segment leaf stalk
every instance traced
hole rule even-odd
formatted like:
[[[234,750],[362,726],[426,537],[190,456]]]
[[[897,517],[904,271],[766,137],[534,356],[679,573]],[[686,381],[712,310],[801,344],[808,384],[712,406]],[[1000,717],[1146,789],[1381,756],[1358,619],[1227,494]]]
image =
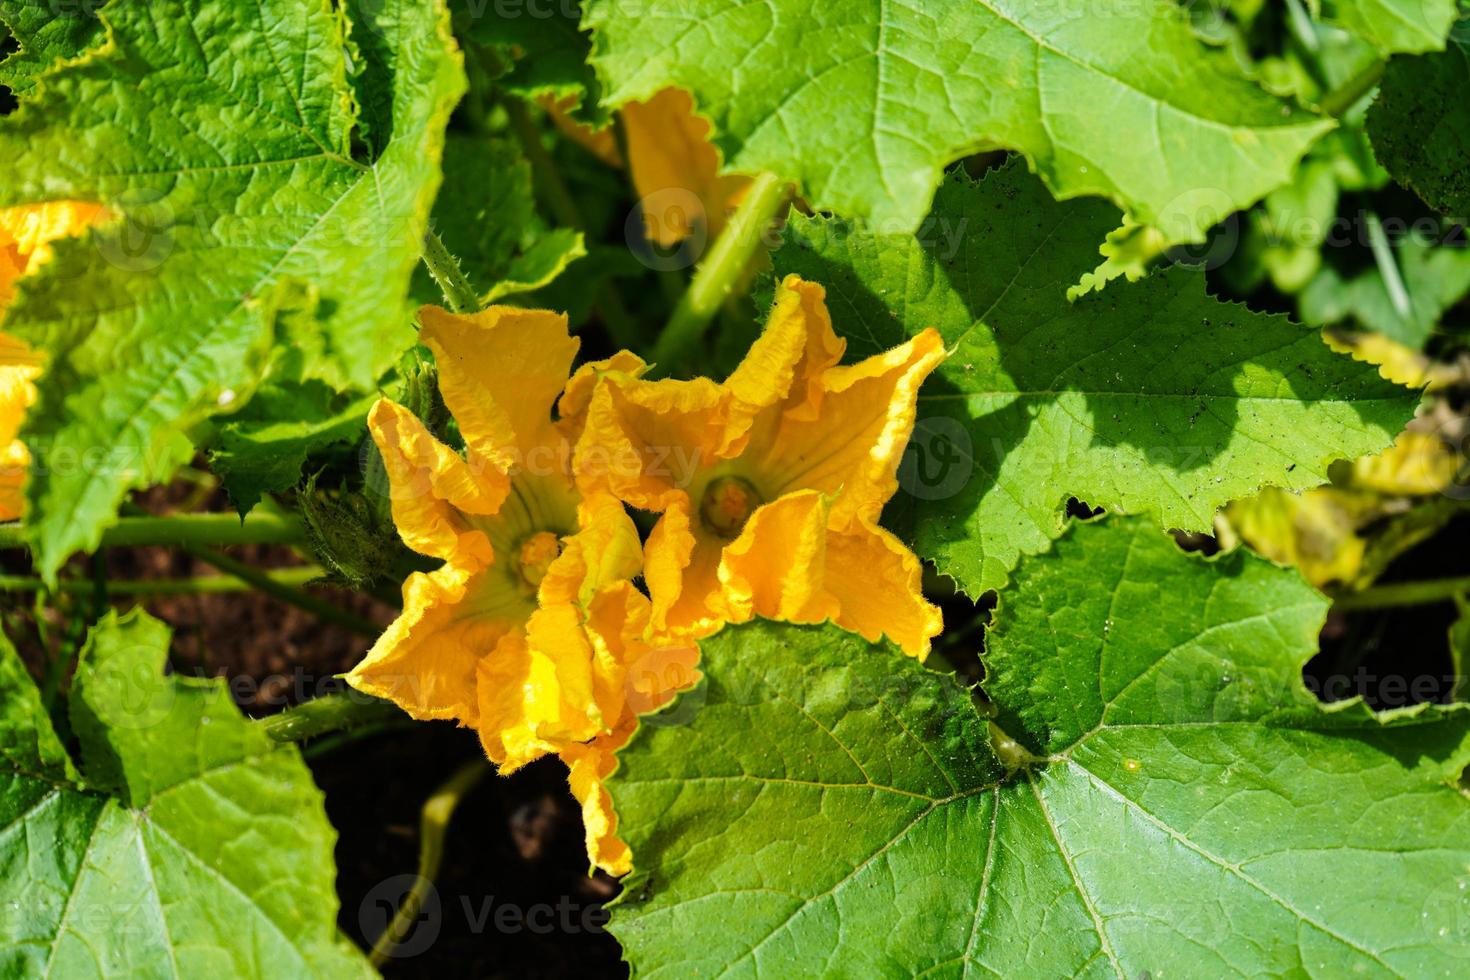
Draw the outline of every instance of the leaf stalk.
[[[1375,586],[1337,599],[1333,607],[1340,611],[1355,611],[1392,608],[1452,601],[1455,597],[1470,592],[1470,576]]]
[[[369,954],[370,961],[374,967],[380,967],[388,960],[397,944],[405,939],[417,921],[424,899],[431,889],[442,864],[445,839],[450,822],[460,802],[490,770],[489,762],[481,757],[462,766],[425,802],[421,812],[420,853],[417,873],[413,885],[382,934],[376,939]]]
[[[774,174],[766,172],[756,176],[723,232],[716,240],[679,301],[656,344],[653,354],[657,374],[667,374],[669,366],[676,364],[699,344],[709,323],[736,288],[761,243],[769,224],[777,218],[790,199],[791,187]]]
[[[478,293],[463,271],[458,261],[449,251],[437,234],[431,229],[425,232],[422,261],[443,294],[449,308],[453,313],[466,314],[478,312],[481,307]]]
[[[344,692],[324,695],[302,703],[255,722],[269,737],[278,742],[298,742],[315,737],[394,720],[403,720],[406,716],[391,702],[351,690]]]

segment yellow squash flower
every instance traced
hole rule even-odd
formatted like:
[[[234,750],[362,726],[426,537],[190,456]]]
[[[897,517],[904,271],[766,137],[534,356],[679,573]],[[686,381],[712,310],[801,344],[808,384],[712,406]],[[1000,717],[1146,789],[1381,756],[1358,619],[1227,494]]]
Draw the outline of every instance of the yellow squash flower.
[[[938,610],[922,598],[920,562],[899,539],[877,525],[882,508],[898,487],[896,471],[914,424],[918,387],[945,356],[939,333],[928,329],[896,348],[849,366],[836,366],[846,346],[833,332],[822,288],[791,275],[781,285],[765,331],[727,381],[646,381],[629,371],[609,372],[597,389],[577,452],[577,470],[589,484],[605,488],[632,506],[663,513],[645,545],[644,575],[652,598],[652,632],[697,637],[756,616],[799,622],[831,621],[873,640],[885,634],[911,655],[923,657],[943,624]]]
[[[76,235],[107,218],[103,206],[84,202],[60,201],[0,209],[0,321],[13,297],[17,280],[49,261],[51,254],[50,242],[62,237]],[[30,458],[25,446],[17,437],[26,412],[35,399],[34,379],[40,373],[41,357],[18,340],[0,332],[0,520],[16,520],[23,510],[23,485]]]
[[[580,750],[568,763],[577,768],[582,743],[630,729],[640,703],[637,686],[650,663],[676,655],[645,640],[650,602],[629,582],[641,563],[639,536],[621,503],[608,494],[583,494],[572,477],[571,456],[598,373],[630,367],[628,354],[583,367],[567,381],[579,342],[569,336],[565,316],[500,306],[463,317],[430,306],[421,310],[422,340],[435,354],[443,399],[457,421],[466,446],[463,456],[435,438],[409,410],[383,399],[370,412],[369,425],[388,472],[394,521],[408,547],[445,563],[433,572],[412,574],[403,585],[404,610],[347,678],[357,689],[392,700],[415,718],[456,720],[476,728],[486,753],[505,774],[546,754]],[[611,812],[597,816],[606,794],[579,769],[573,787],[589,809],[589,851],[600,865],[616,873],[626,872],[626,848],[614,838]],[[674,678],[681,685],[692,683],[693,649],[675,656],[686,670]]]
[[[665,88],[646,102],[630,101],[619,109],[625,137],[626,164],[636,192],[644,205],[645,231],[650,240],[663,247],[671,247],[686,239],[702,221],[711,241],[724,226],[728,212],[738,205],[749,184],[749,177],[720,174],[720,154],[709,139],[710,123],[696,114],[692,96],[681,88]],[[543,103],[559,129],[612,167],[625,164],[611,127],[596,131],[571,119],[562,103],[549,100]]]

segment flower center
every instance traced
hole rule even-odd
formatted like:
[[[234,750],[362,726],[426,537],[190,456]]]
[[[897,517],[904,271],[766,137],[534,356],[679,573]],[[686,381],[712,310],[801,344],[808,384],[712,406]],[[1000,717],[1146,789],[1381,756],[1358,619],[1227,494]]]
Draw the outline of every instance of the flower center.
[[[700,506],[700,517],[706,528],[721,538],[736,539],[751,515],[763,502],[759,493],[751,482],[739,476],[727,476],[714,479],[705,489]]]
[[[521,543],[518,556],[518,563],[520,575],[524,582],[533,588],[537,588],[545,577],[552,562],[560,555],[562,548],[561,540],[554,533],[547,531],[540,531],[529,536]]]

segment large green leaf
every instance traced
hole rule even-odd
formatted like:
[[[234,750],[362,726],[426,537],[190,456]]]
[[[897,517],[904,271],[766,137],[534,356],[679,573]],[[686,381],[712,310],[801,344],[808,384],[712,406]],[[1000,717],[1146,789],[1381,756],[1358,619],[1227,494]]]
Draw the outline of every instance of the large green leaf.
[[[640,976],[969,976],[1458,975],[1470,960],[1470,802],[1451,785],[1470,756],[1470,713],[1430,706],[1377,717],[1356,701],[1323,708],[1300,681],[1328,603],[1294,573],[1240,551],[1212,562],[1186,555],[1152,525],[1133,521],[1078,527],[1047,556],[1026,559],[996,612],[1000,625],[989,638],[987,692],[1001,708],[993,758],[987,722],[955,681],[835,629],[758,624],[728,630],[703,644],[704,688],[674,712],[698,711],[685,726],[646,726],[625,751],[610,783],[636,862],[610,925]]]
[[[1464,96],[1470,84],[1470,38],[1453,41],[1444,52],[1391,59],[1376,98],[1368,113],[1367,126],[1379,161],[1398,182],[1414,190],[1427,204],[1463,223],[1470,214],[1470,170],[1465,163],[1470,154],[1470,101]]]
[[[916,548],[973,595],[1000,586],[1020,555],[1041,552],[1063,527],[1062,509],[1070,495],[1108,509],[1155,514],[1168,527],[1208,530],[1217,507],[1269,484],[1298,489],[1326,482],[1329,462],[1383,449],[1412,414],[1418,396],[1381,379],[1374,368],[1333,353],[1313,331],[1209,297],[1200,271],[1178,267],[1068,303],[1066,287],[1095,262],[1095,242],[1116,223],[1116,211],[1102,201],[1055,202],[1037,180],[1013,164],[976,184],[959,175],[945,183],[919,236],[871,234],[832,220],[794,218],[774,264],[827,286],[835,326],[859,354],[883,349],[928,326],[938,327],[953,352],[920,394],[920,418],[894,516],[910,509]]]
[[[1319,0],[1323,16],[1367,40],[1384,53],[1440,50],[1444,48],[1447,34],[1459,15],[1457,0]]]
[[[42,711],[34,688],[7,642],[0,638],[0,713],[6,744],[0,768],[0,973],[7,977],[257,976],[267,972],[295,976],[369,976],[367,962],[337,935],[332,850],[336,837],[323,812],[321,796],[294,747],[279,748],[236,711],[224,684],[163,676],[169,630],[137,611],[119,619],[114,613],[95,628],[78,669],[71,701],[73,726],[81,741],[86,782],[79,780]]]
[[[1230,53],[1205,47],[1173,0],[1101,5],[1080,0],[1040,4],[999,3],[994,0],[840,0],[814,5],[803,0],[702,0],[664,5],[626,0],[589,0],[584,20],[593,30],[593,59],[612,105],[649,97],[670,84],[691,90],[700,111],[709,117],[729,170],[745,172],[769,170],[794,180],[813,207],[871,220],[885,230],[910,231],[919,225],[947,163],[975,150],[1002,146],[1023,151],[1057,196],[1105,195],[1125,207],[1135,221],[1160,228],[1173,241],[1198,241],[1211,225],[1287,181],[1297,160],[1332,123],[1308,114],[1244,78]]]
[[[269,0],[248,4],[211,0],[113,4],[103,11],[111,42],[102,52],[50,75],[18,112],[0,122],[0,156],[7,160],[0,205],[64,197],[102,201],[122,218],[83,241],[65,243],[39,274],[25,279],[5,327],[48,354],[40,404],[25,434],[38,461],[30,482],[31,534],[43,573],[50,576],[71,551],[93,547],[126,490],[160,479],[189,454],[188,427],[246,397],[269,364],[277,290],[298,279],[318,284],[317,357],[299,362],[301,377],[367,389],[414,338],[406,298],[438,176],[444,125],[463,84],[442,6],[405,0],[367,5],[351,48],[362,74],[349,80],[345,14],[327,0]],[[353,158],[356,92],[372,122],[363,135],[379,152],[367,163]]]

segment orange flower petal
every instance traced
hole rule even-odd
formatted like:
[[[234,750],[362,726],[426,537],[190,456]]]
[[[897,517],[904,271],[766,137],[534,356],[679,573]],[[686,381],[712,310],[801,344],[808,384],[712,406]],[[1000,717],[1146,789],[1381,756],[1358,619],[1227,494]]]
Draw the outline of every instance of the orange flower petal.
[[[493,592],[487,596],[485,572],[448,564],[432,573],[414,573],[403,583],[404,611],[384,632],[364,659],[347,674],[347,681],[358,690],[393,701],[413,717],[423,719],[453,719],[472,725],[479,719],[476,662],[489,652],[524,612],[506,607],[497,608]]]
[[[626,666],[626,710],[612,731],[589,742],[565,747],[560,754],[569,771],[569,787],[581,805],[588,855],[593,864],[611,874],[622,875],[631,870],[631,851],[617,835],[618,817],[605,782],[617,765],[614,753],[626,744],[638,726],[637,715],[654,711],[669,703],[677,692],[693,687],[699,681],[698,648],[690,642],[665,645],[631,644],[642,652]],[[625,620],[624,633],[631,636],[639,625],[636,613]],[[628,587],[634,605],[643,597]]]
[[[636,726],[630,725],[586,744],[568,747],[561,756],[567,766],[569,787],[581,806],[587,852],[593,865],[613,875],[624,875],[632,870],[631,850],[617,835],[618,819],[611,796],[604,782],[616,768],[615,752],[626,744]]]
[[[828,504],[819,492],[803,491],[782,497],[755,510],[737,539],[724,548],[718,574],[729,609],[729,622],[743,622],[755,616],[804,623],[822,622],[837,615],[837,603],[824,590]]]
[[[584,486],[604,488],[635,507],[662,511],[684,493],[699,469],[721,459],[728,450],[726,426],[729,400],[719,386],[705,378],[692,381],[618,381],[608,376],[594,391],[584,431],[576,446],[575,471]]]
[[[516,464],[539,473],[554,468],[569,469],[565,446],[552,424],[552,410],[565,385],[580,341],[569,336],[566,315],[496,305],[472,315],[452,314],[438,307],[427,306],[420,309],[421,341],[435,353],[440,390],[472,453],[507,469]]]
[[[479,666],[480,704],[479,731],[487,753],[506,773],[548,753],[560,752],[609,732],[628,712],[628,659],[645,657],[648,649],[642,638],[648,620],[648,600],[625,580],[603,590],[591,601],[585,622],[578,608],[570,604],[543,605],[531,617],[525,631],[507,635]]]
[[[646,237],[664,247],[674,246],[702,226],[711,241],[725,225],[728,212],[738,204],[749,184],[749,177],[721,174],[720,153],[710,140],[710,124],[696,114],[692,96],[684,89],[666,88],[645,102],[630,101],[621,108],[630,171],[636,191],[644,205]]]
[[[34,380],[40,373],[39,358],[21,342],[0,332],[0,520],[15,520],[21,516],[24,508],[24,484],[30,459],[28,450],[18,437],[26,412],[36,399]]]
[[[0,208],[0,321],[13,298],[16,281],[50,259],[52,240],[80,234],[89,227],[106,220],[110,213],[101,205],[77,201],[58,201]],[[37,397],[33,381],[39,375],[42,358],[16,339],[0,333],[0,521],[20,518],[24,508],[23,488],[31,455],[17,437],[26,413]]]
[[[368,427],[383,457],[389,480],[393,518],[405,545],[428,556],[487,564],[494,560],[489,538],[467,520],[467,515],[495,515],[509,491],[509,479],[499,471],[486,466],[478,472],[450,448],[439,442],[410,411],[388,400],[380,398],[369,414]]]
[[[101,205],[89,202],[62,200],[0,208],[0,314],[10,302],[16,280],[21,276],[34,271],[52,257],[51,243],[60,238],[79,235],[90,227],[107,220],[111,213]]]
[[[508,633],[489,656],[478,663],[479,716],[478,727],[483,747],[504,775],[573,743],[591,739],[606,729],[593,695],[591,666],[593,651],[576,610],[566,605],[536,610],[525,632]]]
[[[824,374],[821,414],[809,420],[786,416],[758,445],[759,456],[749,463],[778,494],[810,488],[835,497],[831,523],[840,528],[862,519],[876,523],[885,503],[898,488],[896,472],[915,423],[918,388],[945,356],[941,336],[931,328],[898,347],[853,365],[833,368]]]
[[[573,444],[579,439],[585,427],[587,414],[598,382],[607,374],[622,379],[637,379],[647,370],[647,364],[636,354],[623,350],[609,358],[583,364],[574,372],[557,404],[559,422],[564,436]]]
[[[922,570],[919,560],[895,535],[875,525],[863,524],[827,535],[824,587],[839,607],[834,622],[875,642],[884,634],[910,655],[922,660],[927,656],[932,638],[940,633],[943,627],[941,611],[924,599],[921,588]]]
[[[720,553],[725,542],[695,530],[688,495],[681,495],[665,512],[651,532],[644,546],[644,576],[652,602],[651,628],[655,633],[697,637],[708,635],[718,629],[726,620],[727,611],[719,578]]]
[[[764,330],[724,385],[738,404],[732,414],[746,425],[760,410],[782,402],[787,416],[814,419],[820,408],[823,374],[840,361],[847,344],[834,333],[825,302],[825,290],[818,284],[806,282],[796,275],[788,275],[778,290]]]
[[[544,606],[556,603],[577,603],[586,607],[604,586],[632,578],[642,566],[642,549],[637,530],[621,502],[606,494],[598,494],[585,499],[579,507],[579,532],[564,539],[562,552],[551,565],[539,588],[539,603]]]

